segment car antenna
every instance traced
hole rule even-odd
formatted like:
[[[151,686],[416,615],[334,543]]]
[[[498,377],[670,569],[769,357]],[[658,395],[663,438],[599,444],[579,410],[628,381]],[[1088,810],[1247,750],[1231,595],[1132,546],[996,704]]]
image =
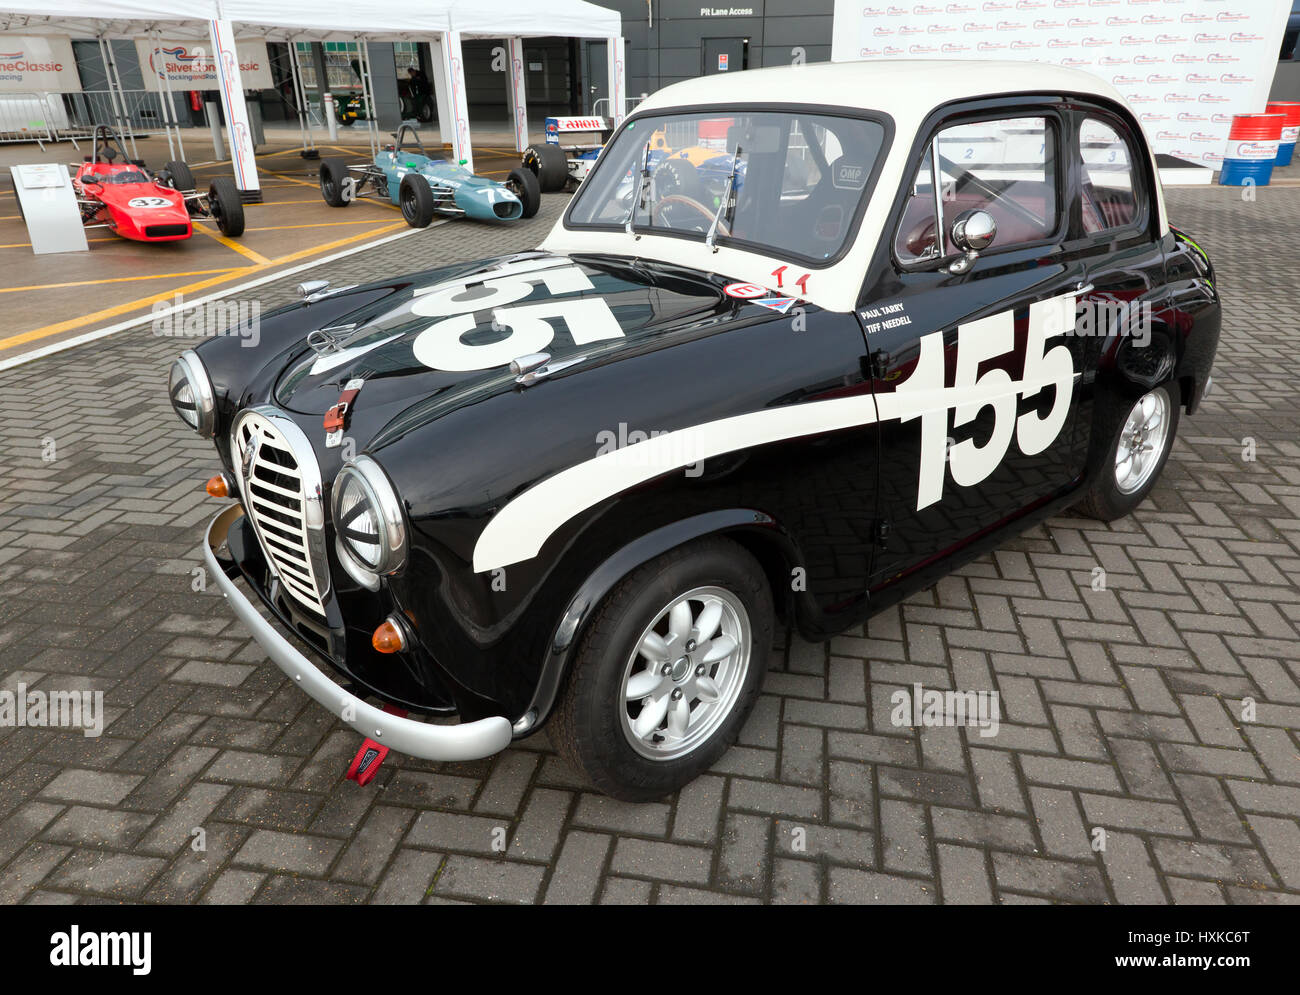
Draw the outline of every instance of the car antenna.
[[[716,253],[718,249],[715,243],[721,217],[724,211],[727,210],[729,223],[734,211],[736,195],[735,184],[739,159],[743,152],[741,146],[737,144],[732,163],[726,191],[720,201],[704,243]]]
[[[644,147],[643,158],[643,163],[639,176],[639,181],[632,197],[630,209],[624,225],[625,234],[634,235],[633,223],[638,206],[644,205],[650,179],[649,160],[651,143],[649,139]]]

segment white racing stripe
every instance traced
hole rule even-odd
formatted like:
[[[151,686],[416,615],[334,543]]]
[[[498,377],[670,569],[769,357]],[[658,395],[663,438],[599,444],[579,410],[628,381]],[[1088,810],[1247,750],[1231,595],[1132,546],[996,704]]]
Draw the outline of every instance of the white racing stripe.
[[[545,542],[568,521],[597,504],[656,477],[719,455],[781,441],[898,419],[904,414],[929,410],[949,411],[966,404],[978,409],[1008,395],[1018,397],[1055,383],[1049,378],[1036,378],[1032,381],[1014,381],[997,385],[984,383],[917,391],[910,397],[889,393],[876,397],[871,394],[784,406],[722,419],[670,432],[606,453],[555,474],[508,502],[487,524],[474,547],[473,570],[482,573],[535,557]]]
[[[596,457],[553,475],[517,497],[498,512],[481,533],[472,555],[475,572],[487,571],[535,557],[546,540],[563,524],[592,506],[653,478],[723,454],[774,442],[875,423],[877,415],[874,397],[868,392],[860,396],[789,405],[717,420],[662,435]]]

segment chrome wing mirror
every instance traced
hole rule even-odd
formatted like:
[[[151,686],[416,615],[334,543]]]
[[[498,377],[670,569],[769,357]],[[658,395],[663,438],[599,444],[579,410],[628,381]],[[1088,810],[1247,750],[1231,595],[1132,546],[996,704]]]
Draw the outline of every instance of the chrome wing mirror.
[[[951,242],[964,254],[947,267],[950,273],[959,274],[968,271],[983,250],[987,249],[996,238],[997,226],[992,216],[986,211],[975,209],[963,212],[954,219],[951,230]]]

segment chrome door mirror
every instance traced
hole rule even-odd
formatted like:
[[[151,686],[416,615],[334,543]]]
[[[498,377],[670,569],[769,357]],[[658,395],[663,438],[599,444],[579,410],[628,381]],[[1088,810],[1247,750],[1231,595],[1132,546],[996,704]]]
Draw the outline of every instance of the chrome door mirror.
[[[967,271],[978,257],[980,252],[988,248],[996,238],[997,226],[992,216],[986,211],[976,209],[963,212],[954,219],[950,233],[952,244],[965,254],[949,265],[949,273],[962,273]]]

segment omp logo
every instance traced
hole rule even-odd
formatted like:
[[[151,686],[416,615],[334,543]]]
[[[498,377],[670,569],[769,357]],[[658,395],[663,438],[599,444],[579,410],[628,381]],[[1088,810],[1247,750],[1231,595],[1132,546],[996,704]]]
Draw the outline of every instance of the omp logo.
[[[133,975],[144,976],[151,972],[151,948],[152,934],[148,932],[111,932],[89,931],[83,933],[77,925],[72,925],[68,932],[56,932],[51,937],[50,964],[56,967],[131,967]]]

